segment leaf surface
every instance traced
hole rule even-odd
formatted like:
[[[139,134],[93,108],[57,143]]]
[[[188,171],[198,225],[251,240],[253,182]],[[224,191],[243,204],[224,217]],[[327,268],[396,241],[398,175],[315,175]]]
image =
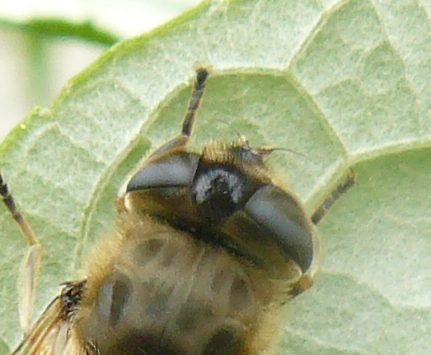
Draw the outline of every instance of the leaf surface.
[[[281,354],[428,354],[431,347],[431,252],[430,185],[431,169],[430,138],[431,56],[430,4],[398,1],[296,1],[246,0],[208,2],[149,34],[119,43],[83,73],[72,80],[50,109],[36,109],[0,146],[1,168],[45,248],[37,305],[39,313],[58,291],[57,284],[78,276],[85,256],[97,240],[108,234],[114,222],[116,190],[144,155],[178,133],[190,93],[194,64],[212,64],[213,70],[191,144],[198,149],[212,140],[233,141],[240,134],[246,136],[252,145],[287,148],[300,154],[292,154],[280,150],[271,155],[270,163],[281,181],[287,183],[302,200],[310,213],[351,167],[358,175],[357,185],[337,203],[319,227],[323,248],[322,267],[314,287],[286,307]],[[26,244],[3,207],[0,216],[1,231],[0,334],[3,341],[13,347],[19,339],[16,280]]]

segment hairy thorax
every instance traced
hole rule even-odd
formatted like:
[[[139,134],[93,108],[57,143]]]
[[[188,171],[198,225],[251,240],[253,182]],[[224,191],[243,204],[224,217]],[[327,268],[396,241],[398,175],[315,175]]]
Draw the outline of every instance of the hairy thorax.
[[[276,286],[245,260],[240,260],[222,249],[198,241],[188,234],[151,220],[127,214],[121,222],[122,235],[97,249],[90,267],[93,277],[88,280],[85,291],[88,297],[84,297],[75,321],[77,331],[84,342],[84,346],[91,355],[94,348],[102,355],[136,355],[141,354],[162,355],[192,355],[261,353],[273,336],[280,295],[275,290]]]

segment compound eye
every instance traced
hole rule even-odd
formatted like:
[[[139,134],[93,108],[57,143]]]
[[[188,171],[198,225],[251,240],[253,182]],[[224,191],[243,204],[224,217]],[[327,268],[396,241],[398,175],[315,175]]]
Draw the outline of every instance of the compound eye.
[[[146,165],[133,176],[128,183],[126,192],[150,189],[152,188],[175,187],[182,187],[191,185],[200,159],[200,155],[193,153],[182,152],[177,154],[167,155]]]
[[[281,189],[273,185],[266,185],[254,193],[247,203],[244,209],[249,216],[261,229],[265,238],[269,239],[280,247],[285,256],[296,263],[304,273],[308,270],[312,263],[314,254],[313,247],[312,230],[305,214],[296,200],[291,196]]]

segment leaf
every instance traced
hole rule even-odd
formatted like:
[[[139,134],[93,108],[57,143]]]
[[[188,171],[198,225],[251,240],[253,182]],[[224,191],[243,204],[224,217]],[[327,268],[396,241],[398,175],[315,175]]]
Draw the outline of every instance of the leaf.
[[[430,329],[431,245],[431,193],[430,114],[431,110],[430,5],[397,1],[299,1],[244,0],[205,3],[180,18],[149,34],[118,44],[67,86],[50,110],[35,109],[0,147],[2,170],[45,247],[45,255],[37,304],[39,312],[58,291],[57,284],[76,276],[82,260],[95,241],[107,234],[112,224],[116,191],[140,158],[178,132],[190,92],[194,63],[209,63],[214,67],[191,144],[197,148],[212,140],[234,141],[240,132],[254,145],[288,148],[301,154],[275,151],[270,162],[282,180],[289,179],[292,190],[301,197],[310,213],[334,187],[341,176],[351,167],[358,175],[357,185],[337,203],[319,227],[323,246],[323,262],[315,286],[286,306],[281,354],[428,354],[431,347]],[[13,346],[19,339],[15,285],[20,261],[25,253],[25,242],[3,207],[0,217],[2,247],[1,252],[0,314],[2,339]]]

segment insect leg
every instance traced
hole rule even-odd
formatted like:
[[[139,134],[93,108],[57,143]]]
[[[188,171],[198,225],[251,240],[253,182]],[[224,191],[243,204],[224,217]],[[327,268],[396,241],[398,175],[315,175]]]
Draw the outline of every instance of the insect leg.
[[[353,171],[349,171],[342,182],[331,193],[324,201],[314,212],[311,217],[311,220],[314,225],[318,224],[337,200],[355,184],[355,175]],[[319,263],[317,258],[304,276],[303,274],[298,281],[291,285],[289,292],[289,297],[295,297],[311,287],[313,284],[314,275],[318,269]],[[314,243],[315,252],[318,257],[320,246],[319,239],[317,238]]]
[[[8,186],[0,172],[0,194],[4,203],[19,226],[29,246],[25,260],[24,267],[22,271],[23,291],[20,307],[20,325],[25,335],[29,334],[32,318],[36,287],[36,283],[42,255],[42,246],[39,241],[28,222],[18,208],[14,198],[11,194]]]
[[[208,68],[198,67],[196,70],[196,79],[194,83],[194,88],[189,103],[186,114],[184,118],[181,133],[180,135],[170,140],[152,153],[148,158],[149,159],[154,158],[174,148],[185,146],[190,138],[197,114],[197,111],[202,100],[207,78],[210,72]],[[125,203],[125,198],[127,182],[120,188],[116,202],[117,211],[122,212],[126,210]]]
[[[205,89],[206,83],[207,78],[209,74],[209,69],[202,67],[198,67],[196,70],[196,79],[194,85],[194,89],[191,96],[185,117],[184,118],[181,133],[179,136],[174,138],[170,140],[150,155],[150,158],[161,154],[173,148],[178,147],[185,146],[190,138],[197,114],[198,109],[202,100],[203,94]]]
[[[196,82],[195,80],[194,88],[183,123],[182,129],[181,136],[189,138],[191,134],[194,124],[198,109],[202,99],[206,84],[206,82],[209,72],[206,68],[201,67],[196,70]]]
[[[331,193],[324,201],[314,212],[311,217],[311,221],[316,225],[321,221],[326,214],[338,199],[352,187],[355,183],[355,174],[350,170],[344,179]]]

